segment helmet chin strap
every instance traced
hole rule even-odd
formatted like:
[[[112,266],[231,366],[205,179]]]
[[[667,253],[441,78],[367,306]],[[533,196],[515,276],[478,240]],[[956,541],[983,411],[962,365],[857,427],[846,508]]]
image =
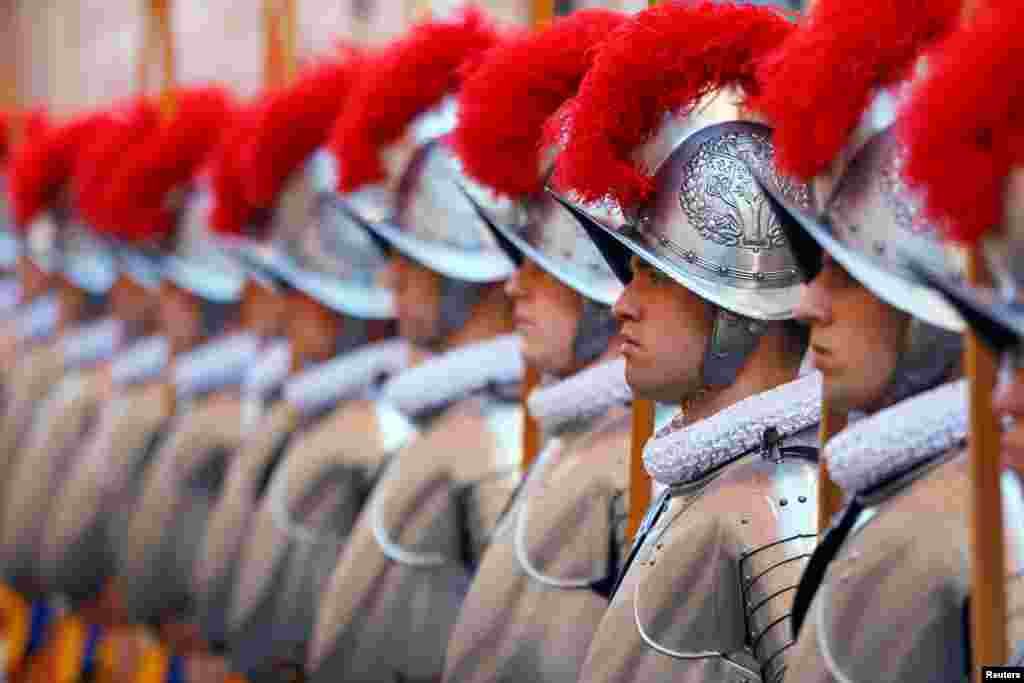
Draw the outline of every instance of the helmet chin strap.
[[[932,388],[949,379],[951,370],[955,367],[962,357],[962,336],[911,317],[905,341],[885,393],[887,405],[897,403],[923,391]]]
[[[607,351],[613,337],[619,332],[620,326],[610,307],[596,302],[584,297],[582,313],[577,323],[577,327],[572,343],[573,358],[578,366],[584,366],[590,363]]]
[[[725,387],[734,383],[749,354],[753,352],[766,328],[765,324],[759,321],[732,313],[719,307],[715,307],[715,314],[711,336],[706,347],[702,364],[702,373],[705,390]]]

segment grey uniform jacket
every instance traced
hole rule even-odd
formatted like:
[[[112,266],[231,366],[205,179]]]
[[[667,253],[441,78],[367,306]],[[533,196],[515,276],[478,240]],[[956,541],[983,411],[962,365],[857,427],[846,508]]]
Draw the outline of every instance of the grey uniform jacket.
[[[406,414],[417,415],[433,406],[450,404],[413,443],[396,454],[371,495],[328,582],[323,597],[307,665],[308,674],[315,680],[385,681],[436,678],[441,675],[446,643],[478,559],[518,480],[522,412],[518,402],[498,399],[489,388],[520,381],[522,369],[518,338],[510,336],[457,349],[394,378],[382,394]]]
[[[114,539],[124,606],[133,619],[143,622],[187,615],[192,607],[191,592],[192,569],[211,509],[221,492],[228,464],[242,442],[244,404],[239,389],[248,371],[257,364],[261,346],[259,339],[246,333],[217,339],[176,360],[175,368],[176,416],[159,448],[152,455],[151,464],[121,493],[127,502]]]
[[[170,387],[157,379],[167,365],[167,341],[161,337],[150,337],[137,342],[116,357],[112,365],[113,397],[102,404],[94,427],[88,434],[54,498],[60,501],[47,515],[39,543],[38,571],[45,587],[50,592],[63,593],[74,599],[86,599],[96,594],[115,571],[113,548],[108,526],[112,516],[119,511],[119,491],[145,461],[173,410]]]
[[[841,544],[831,559],[816,553],[815,562],[830,559],[819,584],[801,586],[801,594],[813,594],[802,620],[787,679],[809,683],[829,681],[882,683],[908,680],[936,682],[967,680],[968,662],[965,603],[969,593],[969,479],[966,454],[960,450],[967,429],[966,384],[960,381],[913,398],[854,424],[830,441],[825,454],[833,477],[858,502],[828,534],[846,532]],[[1005,471],[1002,480],[1007,562],[1010,651],[1020,658],[1020,645],[1024,640],[1024,587],[1020,579],[1024,566],[1024,490],[1019,472]]]
[[[641,534],[626,573],[600,625],[584,664],[581,681],[760,681],[777,679],[784,670],[790,638],[789,613],[797,582],[816,541],[816,425],[820,411],[820,375],[814,374],[742,401],[698,423],[684,427],[676,419],[646,445],[646,467],[658,483],[668,485]]]
[[[277,542],[287,542],[272,525],[263,527],[269,536],[253,533],[252,525],[276,468],[292,456],[304,460],[322,458],[311,453],[336,453],[343,449],[356,450],[343,459],[356,464],[362,456],[372,471],[379,465],[374,455],[388,444],[375,440],[379,425],[368,401],[363,401],[346,413],[345,402],[366,396],[382,376],[386,378],[407,365],[408,349],[405,342],[390,340],[373,344],[304,371],[284,383],[279,399],[269,405],[258,422],[247,434],[238,456],[231,462],[223,492],[210,517],[193,575],[193,589],[203,630],[209,640],[225,642],[229,639],[227,619],[235,587],[242,577],[239,567],[242,561],[243,548],[251,536],[254,549],[248,552],[249,568],[244,572],[247,587],[256,590],[255,596],[247,593],[245,599],[258,603],[260,591],[269,600],[274,581],[265,581],[259,567],[266,553],[274,553]],[[381,448],[360,448],[360,438],[338,439],[340,433],[366,438]],[[239,615],[239,628],[245,631],[250,611],[242,608]],[[262,648],[246,645],[245,650],[260,652]]]
[[[627,548],[625,543],[627,463],[631,427],[628,408],[623,405],[631,396],[625,382],[623,362],[614,360],[588,369],[571,378],[534,391],[528,407],[551,440],[532,469],[486,551],[461,610],[446,652],[445,681],[577,681],[584,654],[605,608]]]
[[[83,450],[82,445],[97,420],[102,404],[107,396],[105,371],[95,365],[109,359],[121,345],[124,328],[118,320],[106,319],[79,328],[62,335],[59,341],[62,364],[66,374],[37,410],[20,455],[11,468],[6,497],[0,557],[5,575],[21,590],[31,592],[38,582],[34,580],[38,574],[39,540],[61,484]]]

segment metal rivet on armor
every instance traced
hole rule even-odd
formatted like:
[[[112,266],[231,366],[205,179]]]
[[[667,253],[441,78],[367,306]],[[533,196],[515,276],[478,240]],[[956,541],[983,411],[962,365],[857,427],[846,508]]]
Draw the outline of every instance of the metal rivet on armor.
[[[719,273],[723,275],[729,274],[728,273],[728,267],[721,264],[718,268]]]
[[[759,281],[763,281],[765,278],[765,274],[759,271],[754,273],[755,280]]]
[[[852,233],[857,233],[859,230],[859,226],[856,224],[851,224],[849,227],[849,231]]]
[[[691,263],[695,261],[695,253],[689,250],[684,253],[684,257],[687,261]]]
[[[885,252],[885,245],[881,243],[875,243],[874,248],[876,254],[881,255]]]
[[[788,499],[785,498],[781,498],[779,502],[780,506],[784,506],[788,505]]]
[[[805,496],[799,496],[798,498],[798,502],[802,503],[806,503],[807,501],[807,497]]]

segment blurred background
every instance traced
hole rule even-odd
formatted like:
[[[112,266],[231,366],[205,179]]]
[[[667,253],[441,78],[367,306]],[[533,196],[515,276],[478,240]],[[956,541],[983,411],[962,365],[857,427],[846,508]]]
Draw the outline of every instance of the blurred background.
[[[137,58],[143,31],[141,0],[0,0],[0,46],[4,105],[23,107],[46,103],[56,114],[67,114],[133,93]],[[173,3],[173,22],[177,45],[177,71],[180,82],[219,80],[243,95],[256,94],[262,83],[263,3],[258,0],[178,0]],[[328,53],[339,39],[370,44],[385,42],[426,11],[443,12],[464,2],[457,0],[302,0],[298,1],[298,43],[295,50],[299,59]],[[532,0],[482,0],[478,2],[506,21],[526,24],[530,16]],[[560,0],[557,5],[559,15],[580,7],[601,6],[635,11],[647,6],[646,0]],[[758,4],[771,4],[798,10],[802,0],[753,0]],[[154,72],[150,83],[159,81]]]

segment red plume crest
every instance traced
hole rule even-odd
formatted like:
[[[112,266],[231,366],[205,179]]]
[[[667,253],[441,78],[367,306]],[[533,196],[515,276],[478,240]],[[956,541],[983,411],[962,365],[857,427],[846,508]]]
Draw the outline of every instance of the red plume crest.
[[[579,94],[568,106],[564,116],[568,131],[567,146],[557,161],[556,184],[570,188],[588,201],[613,197],[623,207],[632,206],[646,199],[653,190],[653,179],[633,161],[631,154],[657,130],[666,113],[682,113],[693,107],[705,95],[724,86],[739,86],[747,96],[757,95],[756,67],[794,28],[779,12],[761,7],[703,2],[699,4],[663,4],[640,13],[614,32],[598,49],[591,68],[581,85]]]
[[[906,78],[920,53],[954,28],[959,20],[961,0],[858,0],[855,7],[842,0],[818,0],[803,24],[763,66],[759,75],[763,84],[762,93],[752,104],[773,123],[777,165],[782,171],[804,179],[819,175],[836,158],[855,129],[876,91]]]
[[[485,53],[480,63],[465,80],[459,95],[459,121],[452,137],[454,148],[468,174],[507,197],[531,194],[542,189],[543,179],[540,174],[541,141],[546,121],[576,92],[591,63],[595,47],[626,19],[626,15],[606,10],[582,10],[553,22],[542,30],[513,39]]]
[[[439,103],[446,94],[454,93],[460,82],[460,67],[497,43],[499,34],[488,18],[477,8],[463,10],[454,20],[428,22],[414,27],[408,35],[387,47],[362,67],[352,93],[332,132],[328,146],[339,160],[339,191],[351,192],[366,184],[383,180],[387,174],[381,154],[386,147],[400,138],[415,117]]]

